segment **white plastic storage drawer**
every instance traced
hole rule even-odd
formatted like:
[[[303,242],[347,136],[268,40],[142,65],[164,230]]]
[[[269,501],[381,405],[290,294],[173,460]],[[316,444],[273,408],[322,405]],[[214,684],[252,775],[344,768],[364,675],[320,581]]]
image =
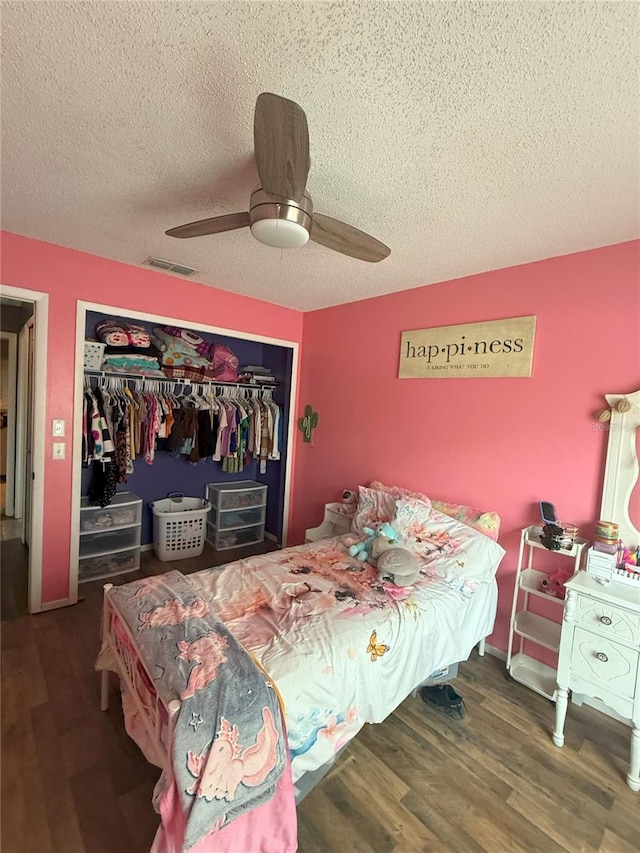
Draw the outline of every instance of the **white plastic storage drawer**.
[[[224,483],[217,483],[207,484],[207,497],[214,507],[220,510],[241,509],[266,505],[267,486],[249,480]]]
[[[141,524],[142,514],[142,500],[128,491],[116,494],[109,505],[103,508],[90,505],[86,496],[81,499],[80,530],[81,535]]]
[[[265,520],[266,506],[238,510],[222,510],[218,517],[220,530],[245,527],[263,523]]]
[[[140,526],[119,529],[96,533],[87,534],[80,536],[80,548],[79,555],[81,559],[85,557],[111,553],[130,549],[140,545]]]
[[[105,578],[122,573],[132,571],[140,567],[140,548],[136,547],[110,554],[86,557],[79,560],[79,582],[94,580],[100,578]]]
[[[258,525],[231,530],[221,530],[217,531],[215,525],[208,523],[207,528],[207,540],[214,545],[216,550],[223,550],[264,541],[264,533],[265,529],[264,522]]]

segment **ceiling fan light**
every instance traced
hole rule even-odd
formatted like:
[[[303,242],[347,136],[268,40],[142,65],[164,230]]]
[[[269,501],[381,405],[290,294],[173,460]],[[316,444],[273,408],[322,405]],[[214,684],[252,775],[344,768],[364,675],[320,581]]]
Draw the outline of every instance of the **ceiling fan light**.
[[[260,242],[271,247],[284,248],[296,248],[304,246],[309,240],[309,232],[302,224],[284,219],[261,219],[251,224],[251,234]]]

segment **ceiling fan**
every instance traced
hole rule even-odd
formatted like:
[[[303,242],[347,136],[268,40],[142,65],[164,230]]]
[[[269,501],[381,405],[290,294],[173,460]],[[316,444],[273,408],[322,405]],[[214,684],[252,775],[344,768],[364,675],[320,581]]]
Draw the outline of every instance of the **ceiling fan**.
[[[379,262],[390,254],[390,249],[378,240],[354,227],[333,218],[314,212],[311,197],[305,190],[310,163],[308,129],[305,113],[299,105],[292,101],[271,93],[261,93],[257,99],[254,117],[254,138],[255,158],[261,186],[251,194],[249,211],[213,217],[173,228],[165,232],[169,237],[186,238],[215,234],[249,226],[253,236],[266,245],[284,248],[302,247],[310,240],[338,252],[369,262]]]

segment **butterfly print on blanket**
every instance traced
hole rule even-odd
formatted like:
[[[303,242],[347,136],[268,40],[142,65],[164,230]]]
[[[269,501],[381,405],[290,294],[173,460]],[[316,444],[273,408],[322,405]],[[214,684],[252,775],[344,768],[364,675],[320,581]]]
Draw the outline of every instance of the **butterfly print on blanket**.
[[[390,650],[390,648],[387,644],[378,643],[376,630],[374,630],[370,636],[369,644],[366,650],[367,654],[370,654],[370,658],[372,662],[375,662],[378,658],[383,656],[386,652]]]

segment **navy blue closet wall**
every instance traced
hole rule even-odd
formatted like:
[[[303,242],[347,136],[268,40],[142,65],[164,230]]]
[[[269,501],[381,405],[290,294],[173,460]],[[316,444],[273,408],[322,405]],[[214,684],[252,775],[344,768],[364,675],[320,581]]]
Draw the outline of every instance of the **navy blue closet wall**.
[[[285,485],[286,437],[288,433],[292,359],[292,349],[198,330],[197,334],[209,342],[219,342],[228,345],[238,357],[240,365],[251,364],[267,367],[273,372],[279,384],[273,391],[273,398],[281,408],[284,421],[282,434],[281,461],[267,461],[266,473],[260,473],[257,462],[251,461],[241,473],[231,474],[223,471],[220,462],[209,460],[193,464],[187,461],[186,457],[175,457],[162,452],[156,453],[154,462],[148,465],[141,456],[135,460],[134,473],[128,476],[127,483],[118,486],[118,491],[131,491],[143,499],[142,545],[153,542],[152,512],[149,503],[167,496],[169,492],[177,491],[189,496],[204,497],[206,483],[252,480],[269,485],[266,519],[266,530],[282,542],[282,529]],[[86,338],[95,338],[95,324],[109,315],[87,311]],[[82,471],[82,495],[88,495],[92,466]],[[155,323],[135,320],[151,331]]]

